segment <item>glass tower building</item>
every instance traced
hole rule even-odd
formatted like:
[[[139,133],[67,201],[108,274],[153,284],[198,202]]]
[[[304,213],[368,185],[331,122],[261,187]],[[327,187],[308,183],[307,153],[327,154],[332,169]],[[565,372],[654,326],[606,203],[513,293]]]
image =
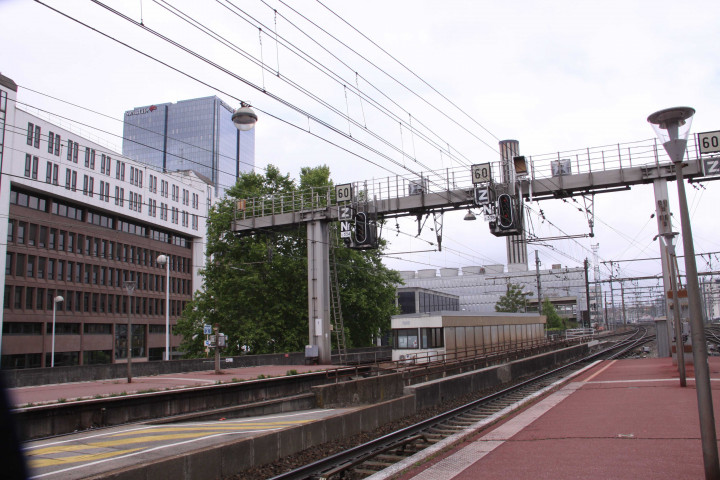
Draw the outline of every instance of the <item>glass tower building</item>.
[[[122,154],[134,160],[154,166],[165,171],[192,170],[212,181],[218,195],[234,185],[240,173],[251,172],[254,166],[255,137],[254,129],[239,132],[230,119],[234,110],[215,96],[140,107],[125,112]]]

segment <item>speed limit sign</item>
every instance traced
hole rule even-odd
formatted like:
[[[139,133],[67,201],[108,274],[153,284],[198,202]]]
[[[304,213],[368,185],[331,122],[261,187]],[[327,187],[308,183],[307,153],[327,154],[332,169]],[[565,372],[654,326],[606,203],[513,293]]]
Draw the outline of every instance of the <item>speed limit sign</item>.
[[[338,203],[341,202],[352,201],[352,184],[343,184],[341,185],[336,185],[336,198]]]
[[[492,178],[491,167],[490,163],[486,163],[482,164],[471,165],[472,180],[473,185],[474,184],[491,182]]]
[[[720,131],[710,131],[712,132],[697,133],[698,143],[701,154],[713,153],[720,152]]]

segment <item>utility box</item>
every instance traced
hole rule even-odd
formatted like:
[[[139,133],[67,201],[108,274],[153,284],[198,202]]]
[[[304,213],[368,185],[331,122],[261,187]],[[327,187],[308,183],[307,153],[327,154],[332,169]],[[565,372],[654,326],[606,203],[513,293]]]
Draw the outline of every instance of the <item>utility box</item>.
[[[319,354],[318,345],[305,345],[305,365],[312,364],[318,364]]]

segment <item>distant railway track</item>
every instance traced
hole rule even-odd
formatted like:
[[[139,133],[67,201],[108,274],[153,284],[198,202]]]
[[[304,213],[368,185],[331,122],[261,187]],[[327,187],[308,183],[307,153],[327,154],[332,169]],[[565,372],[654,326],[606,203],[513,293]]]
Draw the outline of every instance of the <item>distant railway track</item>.
[[[420,451],[445,440],[515,404],[526,399],[593,361],[616,358],[650,340],[646,327],[639,327],[612,346],[564,366],[534,377],[484,397],[368,442],[308,464],[272,478],[274,480],[333,479],[337,478],[358,479],[365,478],[402,461]]]

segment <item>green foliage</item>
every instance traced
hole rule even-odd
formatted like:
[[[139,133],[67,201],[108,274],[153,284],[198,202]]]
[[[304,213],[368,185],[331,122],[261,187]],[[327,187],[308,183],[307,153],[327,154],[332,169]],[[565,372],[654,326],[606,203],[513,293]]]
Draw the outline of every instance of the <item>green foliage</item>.
[[[287,371],[286,372],[286,376],[289,376],[298,375],[298,371],[296,369],[292,369]]]
[[[298,193],[313,187],[332,187],[329,167],[302,168],[299,186],[275,167],[269,166],[264,176],[256,173],[243,174],[223,200],[214,205],[209,214],[206,252],[208,256],[207,266],[200,272],[204,278],[204,289],[195,293],[178,322],[177,330],[183,337],[181,348],[191,357],[204,356],[202,324],[219,324],[220,332],[228,335],[228,345],[224,351],[225,355],[253,354],[302,351],[308,340],[307,265],[307,241],[305,225],[301,225],[281,231],[263,231],[250,235],[236,236],[231,230],[236,200]],[[343,316],[348,346],[369,346],[374,335],[388,331],[391,315],[395,313],[395,285],[401,281],[399,275],[382,265],[379,251],[356,251],[341,247],[336,250]]]
[[[543,302],[542,310],[542,314],[546,316],[547,321],[546,326],[548,330],[554,329],[565,330],[567,327],[565,321],[557,312],[550,300],[546,298]]]
[[[508,283],[507,285],[506,294],[502,296],[496,304],[495,307],[496,312],[506,312],[513,313],[526,311],[527,297],[532,295],[532,292],[523,292],[521,286],[516,284]]]

